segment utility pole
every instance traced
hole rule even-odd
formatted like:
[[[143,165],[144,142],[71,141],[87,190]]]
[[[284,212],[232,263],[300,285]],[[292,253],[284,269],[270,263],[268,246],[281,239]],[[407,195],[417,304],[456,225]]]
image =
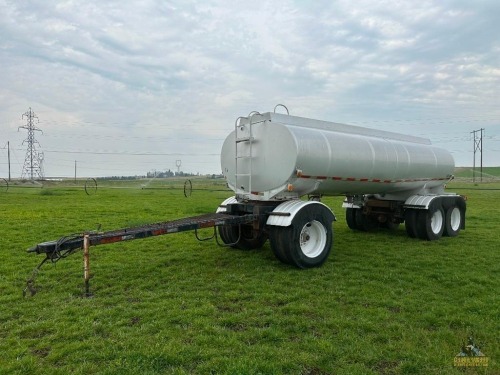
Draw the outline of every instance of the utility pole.
[[[8,177],[9,183],[11,180],[11,170],[10,153],[10,142],[7,142],[8,154]]]
[[[35,131],[39,131],[43,134],[42,130],[35,126],[35,118],[38,123],[38,118],[31,108],[21,116],[23,119],[26,115],[27,121],[27,125],[18,127],[18,132],[20,128],[28,130],[28,137],[23,141],[23,145],[26,141],[28,144],[28,148],[26,154],[21,177],[28,175],[30,180],[34,180],[36,174],[39,178],[43,178],[42,173],[40,162],[40,155],[37,153],[35,145],[37,144],[39,145],[35,138]]]
[[[475,182],[475,169],[476,157],[476,153],[479,149],[480,153],[480,180],[482,183],[483,173],[483,134],[484,128],[480,128],[482,129],[475,130],[470,133],[473,134],[473,182]]]

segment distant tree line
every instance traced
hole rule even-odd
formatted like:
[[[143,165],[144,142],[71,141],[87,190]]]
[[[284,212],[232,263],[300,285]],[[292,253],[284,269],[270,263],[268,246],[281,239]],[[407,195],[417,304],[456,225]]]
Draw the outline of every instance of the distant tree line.
[[[146,175],[124,176],[117,176],[97,177],[96,180],[137,180],[147,178],[160,178],[183,177],[187,177],[200,176],[200,173],[189,173],[180,171],[178,172],[171,171],[170,169],[166,171],[149,171]],[[223,175],[219,174],[212,174],[210,175],[206,175],[210,178],[214,179],[223,178]]]
[[[145,178],[145,176],[108,176],[106,177],[98,177],[95,179],[100,180],[135,180]]]
[[[146,177],[149,178],[159,178],[180,177],[186,177],[199,176],[199,173],[196,174],[192,173],[188,173],[180,171],[178,172],[174,172],[169,169],[168,171],[152,171],[147,173]]]

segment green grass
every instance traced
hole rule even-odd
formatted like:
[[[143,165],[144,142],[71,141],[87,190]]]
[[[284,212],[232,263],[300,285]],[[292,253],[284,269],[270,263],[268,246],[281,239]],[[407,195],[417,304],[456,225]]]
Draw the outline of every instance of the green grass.
[[[456,178],[461,178],[472,179],[474,175],[475,179],[476,177],[476,181],[479,181],[481,177],[481,171],[479,166],[476,166],[475,170],[471,167],[462,167],[456,168],[455,173]],[[482,174],[483,172],[483,181],[495,180],[498,182],[500,178],[500,167],[483,167]]]
[[[457,238],[444,238],[433,243],[407,238],[403,227],[393,233],[382,231],[367,233],[352,232],[346,227],[340,196],[323,199],[337,215],[338,220],[334,225],[334,246],[330,258],[320,269],[298,270],[279,263],[273,256],[268,244],[261,250],[247,252],[218,247],[213,241],[199,243],[190,232],[90,248],[93,298],[84,298],[81,251],[41,270],[36,281],[38,292],[34,297],[22,298],[26,280],[42,257],[25,253],[29,246],[64,235],[94,229],[100,224],[103,230],[179,218],[214,211],[220,202],[230,195],[219,181],[193,180],[193,196],[185,198],[182,191],[183,181],[164,183],[158,179],[154,189],[140,189],[141,182],[99,183],[98,194],[87,196],[81,186],[55,183],[42,189],[11,186],[8,192],[0,194],[2,208],[0,282],[0,374],[19,374],[328,374],[500,374],[500,257],[499,190],[478,190],[473,184],[451,183],[448,189],[468,196],[467,227]],[[488,368],[457,369],[451,365],[464,340],[472,335],[490,359]],[[499,183],[488,187],[500,188]]]

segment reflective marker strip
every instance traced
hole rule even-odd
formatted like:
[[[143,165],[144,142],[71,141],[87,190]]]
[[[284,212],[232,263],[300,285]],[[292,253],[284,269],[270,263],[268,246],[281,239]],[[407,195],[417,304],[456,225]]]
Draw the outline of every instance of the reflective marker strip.
[[[334,181],[359,182],[386,183],[384,184],[395,183],[406,183],[417,182],[440,181],[446,181],[450,178],[430,178],[410,179],[384,180],[375,178],[373,179],[365,178],[343,177],[336,176],[332,177],[322,176],[318,176],[302,175],[298,178],[309,179],[326,180],[330,179]]]

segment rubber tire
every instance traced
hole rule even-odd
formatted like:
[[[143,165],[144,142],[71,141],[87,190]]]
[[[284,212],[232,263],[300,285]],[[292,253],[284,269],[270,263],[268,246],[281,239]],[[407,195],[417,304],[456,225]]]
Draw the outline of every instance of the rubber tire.
[[[286,227],[271,227],[269,239],[274,253],[277,258],[284,263],[288,263],[302,269],[306,268],[319,267],[327,260],[331,250],[333,239],[333,231],[332,226],[333,216],[327,208],[321,205],[317,204],[303,207],[294,217],[290,226]],[[304,253],[303,247],[310,245],[314,245],[310,237],[306,240],[304,246],[301,246],[301,236],[316,232],[321,232],[317,236],[321,242],[317,245],[321,248],[316,256],[311,257]],[[312,240],[314,241],[314,235]]]
[[[417,238],[418,237],[417,230],[417,217],[418,211],[414,209],[407,209],[405,212],[405,228],[407,233],[409,237],[413,238]]]
[[[378,222],[371,217],[364,214],[362,210],[358,208],[355,212],[355,220],[357,228],[358,229],[362,231],[368,232],[372,231],[378,227]]]
[[[233,238],[233,232],[231,226],[227,225],[222,225],[222,226],[217,227],[219,236],[223,243],[227,245],[233,244],[237,241],[238,237],[238,235],[236,232],[236,236],[237,237]]]
[[[260,232],[256,237],[252,227],[247,225],[242,225],[241,228],[242,232],[238,242],[239,233],[239,229],[240,230],[238,225],[223,225],[218,227],[219,235],[221,239],[225,244],[230,246],[241,250],[251,250],[260,248],[264,245],[268,238],[264,233]]]
[[[348,227],[352,230],[358,230],[358,227],[356,223],[356,211],[360,209],[354,208],[347,208],[346,211],[346,222]]]
[[[462,225],[463,217],[463,213],[461,209],[455,205],[453,205],[446,210],[445,219],[445,226],[443,235],[450,237],[454,237],[458,235],[460,231]]]
[[[444,210],[438,202],[434,203],[430,205],[428,210],[422,210],[418,213],[417,220],[417,231],[418,237],[424,240],[432,241],[441,238],[444,231],[445,225],[445,219]],[[433,226],[439,225],[440,224],[439,228],[433,228]]]
[[[293,264],[289,258],[287,253],[287,249],[280,244],[284,241],[286,241],[286,237],[289,233],[285,230],[289,227],[271,226],[269,229],[269,239],[272,251],[276,258],[281,262],[285,264]]]

